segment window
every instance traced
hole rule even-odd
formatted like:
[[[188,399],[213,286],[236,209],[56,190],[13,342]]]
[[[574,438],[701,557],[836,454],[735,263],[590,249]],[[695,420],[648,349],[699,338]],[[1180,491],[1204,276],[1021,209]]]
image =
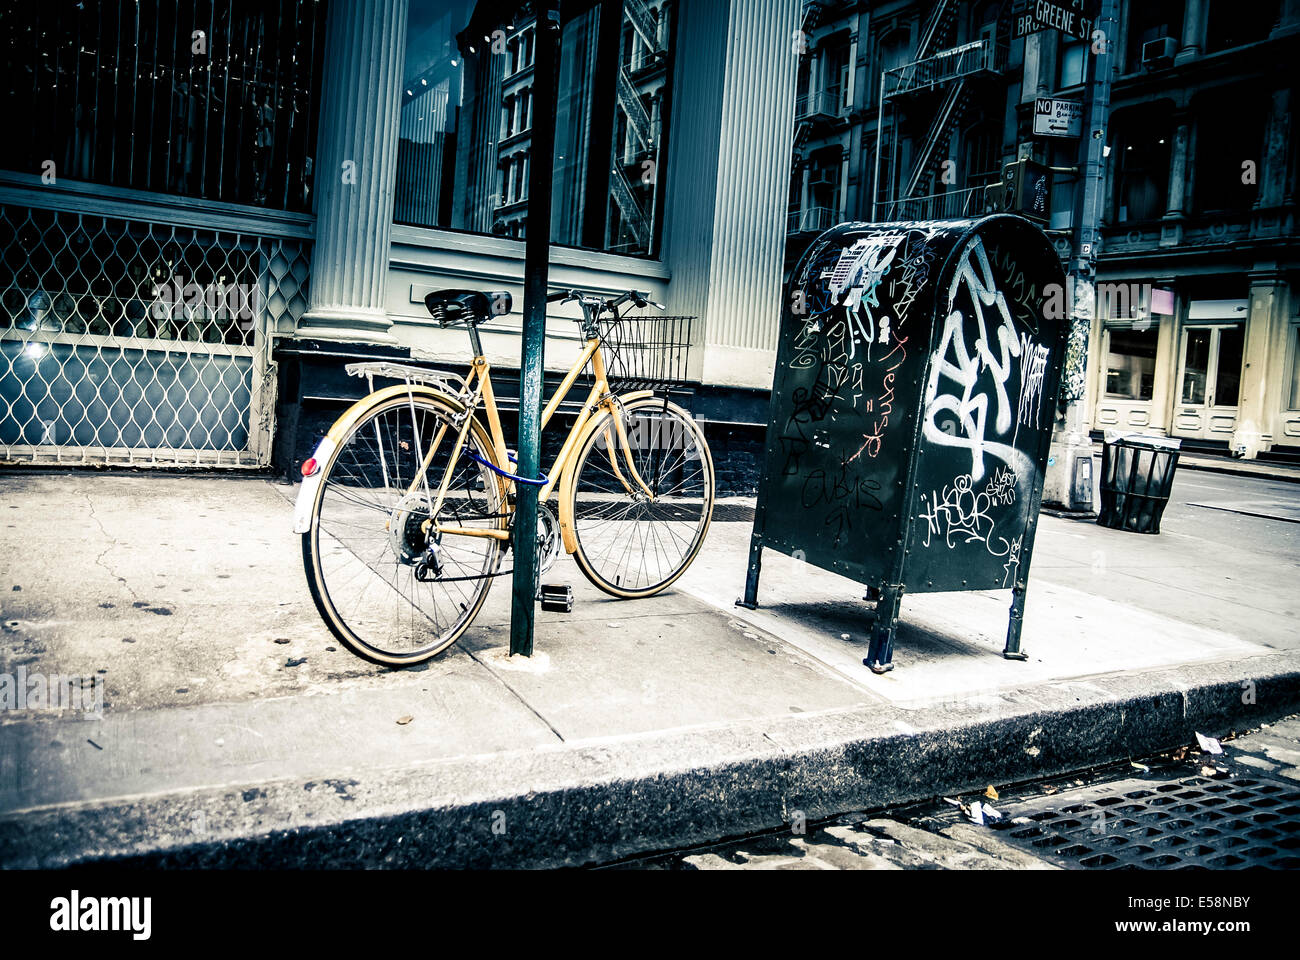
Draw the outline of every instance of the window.
[[[849,92],[849,47],[846,39],[840,36],[826,50],[824,62],[824,92],[826,93],[827,107],[834,110],[837,114],[842,113],[852,105],[848,102]]]
[[[878,43],[878,53],[879,71],[872,71],[873,78],[879,72],[894,70],[908,63],[911,59],[912,53],[910,32],[905,28],[898,28],[882,36]],[[897,83],[897,75],[889,82]]]
[[[1107,330],[1107,354],[1105,360],[1105,393],[1107,397],[1137,401],[1152,400],[1158,339],[1158,326],[1153,324],[1141,329],[1134,327],[1114,327]]]
[[[1116,180],[1118,223],[1157,219],[1165,213],[1167,202],[1171,133],[1168,121],[1157,113],[1141,111],[1136,113],[1130,111],[1117,125],[1118,173]]]
[[[986,186],[1001,180],[1001,128],[996,122],[985,120],[971,127],[965,134],[963,139],[964,153],[964,164],[962,169],[965,187]]]
[[[0,167],[27,173],[189,197],[300,211],[310,211],[325,5],[278,0],[159,0],[153,3],[7,3],[0,15],[7,41],[1,72],[5,94],[0,122],[10,134],[0,139]],[[207,48],[195,51],[197,30]]]
[[[558,54],[554,120],[550,116],[551,105],[532,102],[536,38],[531,4],[509,23],[491,20],[510,7],[467,0],[410,0],[394,220],[399,223],[519,238],[526,236],[528,147],[537,122],[553,123],[555,131],[554,173],[552,180],[552,243],[645,256],[656,255],[663,200],[663,149],[670,91],[670,5],[661,0],[640,0],[635,11],[625,10],[623,0],[579,0],[565,4]]]
[[[1244,212],[1249,210],[1258,196],[1258,182],[1267,116],[1268,97],[1260,91],[1237,89],[1196,99],[1193,111],[1196,122],[1196,136],[1194,198],[1196,209],[1201,212]],[[1243,161],[1248,159],[1256,163],[1255,177],[1244,177]]]
[[[813,154],[810,160],[808,185],[809,193],[809,208],[826,210],[832,221],[839,212],[839,198],[842,160],[840,148],[832,147]]]
[[[1071,38],[1064,38],[1060,48],[1057,63],[1057,90],[1084,83],[1086,73],[1086,66],[1089,43]]]
[[[1279,0],[1252,0],[1248,3],[1243,3],[1238,0],[1209,0],[1209,8],[1206,39],[1206,52],[1213,52],[1266,39],[1279,18]]]
[[[1141,3],[1129,3],[1129,19],[1126,72],[1134,72],[1141,68],[1144,44],[1165,37],[1174,38],[1176,47],[1181,40],[1184,0],[1141,0]]]

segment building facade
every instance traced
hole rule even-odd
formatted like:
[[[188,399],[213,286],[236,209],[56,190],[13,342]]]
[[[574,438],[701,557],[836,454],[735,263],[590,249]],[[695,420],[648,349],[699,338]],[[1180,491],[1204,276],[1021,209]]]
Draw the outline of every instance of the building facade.
[[[694,410],[707,421],[736,421],[736,410],[760,409],[771,375],[780,305],[783,212],[798,56],[789,46],[798,19],[798,0],[581,0],[562,4],[554,120],[531,97],[538,13],[532,4],[491,0],[204,0],[132,6],[103,1],[68,14],[29,4],[0,3],[10,47],[3,70],[8,128],[33,131],[0,145],[0,217],[5,238],[0,287],[0,459],[33,462],[197,464],[294,468],[326,425],[366,386],[342,370],[351,359],[396,355],[455,368],[469,360],[464,331],[439,329],[422,306],[425,293],[445,286],[511,290],[516,310],[485,327],[482,339],[506,389],[518,365],[532,129],[540,122],[555,123],[551,283],[611,295],[636,287],[679,315],[696,317],[689,370]],[[547,318],[547,368],[566,369],[578,347],[577,311],[556,306]]]
[[[1095,434],[1110,428],[1177,436],[1187,444],[1247,457],[1300,457],[1300,301],[1295,292],[1300,251],[1295,236],[1296,136],[1290,120],[1300,7],[1294,0],[1119,0],[1116,36],[1083,41],[1049,29],[1016,38],[1023,2],[804,3],[787,233],[787,267],[822,228],[844,220],[930,219],[1004,209],[1004,172],[1014,160],[1034,160],[1044,171],[1037,216],[1067,258],[1076,207],[1078,138],[1034,134],[1034,107],[1040,98],[1083,101],[1087,60],[1093,43],[1112,42],[1113,68],[1098,265],[1098,293],[1089,350],[1087,416]]]
[[[5,1],[4,116],[13,135],[0,145],[0,459],[27,462],[197,464],[293,469],[325,426],[365,387],[342,370],[355,358],[392,354],[455,368],[467,358],[464,331],[438,329],[422,306],[429,290],[456,286],[514,290],[516,309],[483,330],[488,356],[503,372],[517,370],[532,131],[544,114],[531,95],[537,13],[531,4],[490,0],[207,0],[129,6],[102,0],[74,10]],[[1043,165],[1037,215],[1065,256],[1073,226],[1078,138],[1034,135],[1038,99],[1080,100],[1090,44],[1049,30],[1016,37],[1024,0],[828,2],[789,0],[576,0],[562,4],[552,186],[551,284],[613,294],[635,287],[696,321],[689,406],[708,425],[719,463],[743,489],[761,444],[780,313],[782,273],[818,232],[842,220],[942,219],[1002,208],[1008,164],[1023,158]],[[1250,457],[1300,453],[1300,298],[1296,297],[1295,136],[1290,119],[1300,0],[1120,0],[1102,223],[1098,307],[1091,338],[1087,405],[1090,427],[1152,430]],[[571,311],[556,307],[547,320],[547,369],[564,369],[578,344]]]

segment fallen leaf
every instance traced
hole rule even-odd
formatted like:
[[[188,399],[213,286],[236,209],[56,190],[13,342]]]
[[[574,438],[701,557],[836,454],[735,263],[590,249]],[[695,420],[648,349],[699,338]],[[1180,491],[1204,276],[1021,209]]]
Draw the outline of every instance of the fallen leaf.
[[[1181,746],[1175,750],[1171,756],[1172,759],[1176,761],[1180,761],[1185,759],[1190,748],[1186,746]]]
[[[402,725],[408,724],[413,721],[413,716],[409,715],[405,715],[397,719],[397,724]]]
[[[999,799],[999,794],[992,784],[989,784],[984,794],[987,798],[995,800]]]

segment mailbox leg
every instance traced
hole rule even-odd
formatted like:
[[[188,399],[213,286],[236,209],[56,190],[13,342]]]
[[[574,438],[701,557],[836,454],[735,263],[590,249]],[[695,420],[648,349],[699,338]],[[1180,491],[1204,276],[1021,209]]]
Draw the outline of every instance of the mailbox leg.
[[[898,585],[885,585],[880,590],[876,605],[876,613],[867,658],[862,662],[878,675],[893,670],[892,655],[893,641],[897,623],[903,588]]]
[[[1018,580],[1014,587],[1009,619],[1008,631],[1003,656],[1007,659],[1023,661],[1027,660],[1027,654],[1021,650],[1020,645],[1026,593],[1026,581]]]
[[[762,547],[761,542],[757,536],[751,536],[750,552],[744,594],[742,598],[736,601],[736,605],[751,610],[757,608],[757,593],[761,567],[761,557]]]

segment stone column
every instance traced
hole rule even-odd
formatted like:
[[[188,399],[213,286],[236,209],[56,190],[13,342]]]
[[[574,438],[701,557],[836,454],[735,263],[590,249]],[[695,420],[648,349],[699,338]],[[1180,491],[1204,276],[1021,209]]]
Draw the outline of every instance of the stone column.
[[[1154,288],[1171,289],[1175,290],[1175,313],[1166,315],[1149,314],[1149,318],[1158,330],[1157,350],[1152,397],[1150,404],[1151,420],[1147,431],[1164,436],[1168,436],[1171,420],[1170,415],[1178,387],[1176,382],[1178,362],[1177,323],[1178,312],[1184,299],[1177,291],[1177,278],[1173,276],[1156,277],[1153,283]]]
[[[1284,274],[1273,264],[1262,265],[1250,273],[1250,295],[1245,333],[1244,356],[1236,425],[1231,444],[1234,453],[1249,459],[1270,448],[1273,441],[1274,413],[1280,409],[1286,382],[1286,357],[1285,334],[1287,329],[1288,285]]]
[[[1205,47],[1208,6],[1205,0],[1187,0],[1180,47],[1174,61],[1176,65],[1201,56],[1205,53]]]
[[[1251,230],[1252,236],[1291,236],[1294,229],[1294,216],[1284,208],[1293,200],[1287,193],[1288,183],[1287,175],[1291,133],[1291,88],[1284,87],[1272,93],[1262,156],[1257,159],[1257,172],[1259,189],[1252,217]]]
[[[1182,239],[1182,225],[1186,209],[1186,189],[1189,157],[1190,123],[1185,114],[1175,118],[1175,125],[1170,155],[1167,207],[1163,220],[1160,244],[1164,246],[1178,245]]]
[[[300,321],[296,336],[367,342],[393,342],[384,302],[389,261],[402,79],[407,27],[408,0],[353,0],[330,4],[323,62],[323,84],[315,182],[317,189],[315,237],[311,272],[309,309]]]

